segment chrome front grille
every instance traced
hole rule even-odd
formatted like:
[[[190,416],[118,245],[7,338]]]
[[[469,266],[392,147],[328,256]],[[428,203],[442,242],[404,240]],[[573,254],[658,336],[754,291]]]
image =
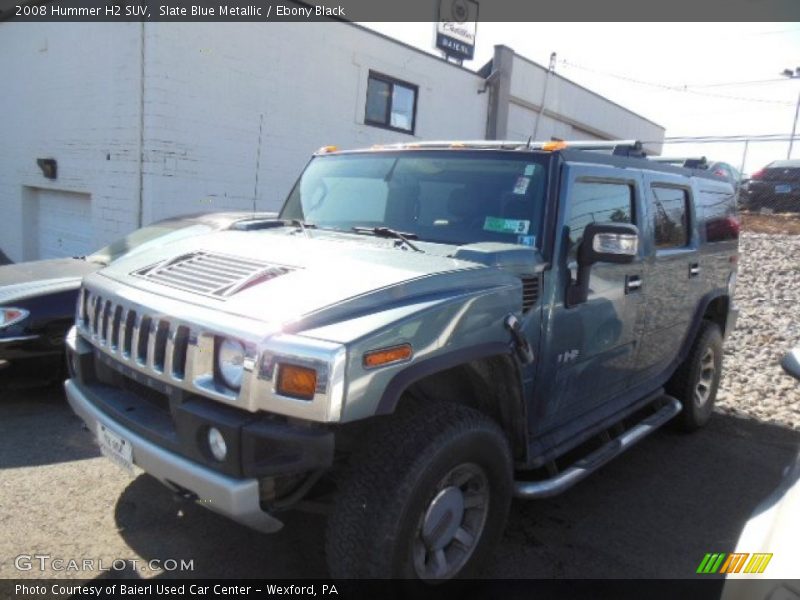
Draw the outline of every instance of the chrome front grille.
[[[293,267],[266,263],[249,259],[205,252],[197,252],[179,256],[169,261],[134,271],[132,275],[144,278],[151,281],[190,292],[203,294],[218,298],[226,298],[248,287],[293,271]]]
[[[122,303],[85,290],[81,291],[79,322],[82,330],[99,347],[124,363],[134,364],[146,372],[167,375],[179,382],[186,376],[190,333],[188,326],[177,324],[172,320],[131,308]]]

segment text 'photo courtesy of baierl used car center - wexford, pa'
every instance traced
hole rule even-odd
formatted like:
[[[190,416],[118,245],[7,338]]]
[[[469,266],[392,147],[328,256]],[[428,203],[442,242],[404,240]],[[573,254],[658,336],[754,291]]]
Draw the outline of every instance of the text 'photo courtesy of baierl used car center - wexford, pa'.
[[[0,3],[0,195],[0,505],[0,594],[10,598],[104,597],[463,596],[800,599],[800,262],[800,10],[782,0],[748,3],[631,7],[624,2],[515,5],[505,0],[412,0],[404,5],[368,2],[190,2],[105,4],[91,0]]]

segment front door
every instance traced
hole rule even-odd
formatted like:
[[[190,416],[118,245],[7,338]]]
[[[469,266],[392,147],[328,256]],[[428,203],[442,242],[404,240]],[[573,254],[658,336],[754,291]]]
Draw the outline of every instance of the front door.
[[[635,364],[636,344],[641,328],[643,260],[641,254],[630,264],[597,263],[592,267],[587,302],[567,308],[563,295],[566,290],[566,275],[559,285],[563,297],[556,298],[545,332],[543,355],[549,363],[547,367],[554,385],[550,390],[544,427],[555,426],[599,407],[625,390]],[[639,175],[624,174],[621,170],[598,166],[569,166],[563,168],[560,205],[564,217],[559,219],[562,230],[557,250],[554,254],[557,266],[549,273],[556,278],[560,274],[577,276],[576,254],[586,225],[590,223],[638,223],[641,180]]]

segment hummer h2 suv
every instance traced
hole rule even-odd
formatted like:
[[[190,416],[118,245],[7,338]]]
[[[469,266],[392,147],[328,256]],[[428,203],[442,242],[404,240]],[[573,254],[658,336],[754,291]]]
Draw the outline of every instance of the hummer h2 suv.
[[[143,469],[183,497],[265,533],[281,528],[280,513],[289,508],[325,508],[329,514],[324,546],[333,577],[403,577],[434,581],[474,573],[502,532],[512,496],[535,499],[560,493],[671,419],[687,431],[704,425],[711,415],[721,371],[723,337],[733,328],[739,229],[731,184],[708,173],[648,161],[638,143],[456,142],[386,146],[357,151],[322,150],[308,163],[278,215],[120,260],[84,280],[69,344],[70,379],[65,383],[69,402],[113,461]]]

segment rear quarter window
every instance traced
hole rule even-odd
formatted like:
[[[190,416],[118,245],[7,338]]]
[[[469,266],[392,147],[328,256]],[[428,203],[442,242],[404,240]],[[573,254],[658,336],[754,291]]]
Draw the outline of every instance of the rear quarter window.
[[[740,227],[736,212],[736,203],[734,194],[706,191],[701,191],[698,195],[698,211],[702,216],[706,242],[715,243],[738,239]]]

